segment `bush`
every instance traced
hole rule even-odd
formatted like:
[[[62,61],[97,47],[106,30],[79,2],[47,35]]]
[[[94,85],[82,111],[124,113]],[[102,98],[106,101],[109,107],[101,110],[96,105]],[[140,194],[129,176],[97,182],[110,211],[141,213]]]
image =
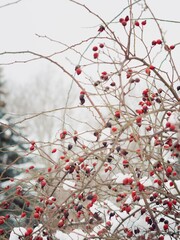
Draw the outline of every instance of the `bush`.
[[[51,143],[52,153],[43,154],[50,166],[42,171],[31,170],[35,184],[31,187],[36,193],[37,204],[33,206],[32,222],[36,219],[40,227],[32,239],[48,236],[51,239],[60,239],[64,232],[67,238],[72,235],[84,239],[178,239],[180,230],[179,213],[180,202],[179,195],[180,154],[179,97],[179,76],[173,55],[178,49],[177,44],[167,43],[159,22],[146,4],[138,6],[138,1],[129,5],[115,18],[111,22],[107,23],[87,7],[75,1],[71,1],[85,9],[99,19],[100,25],[96,30],[96,36],[85,40],[72,46],[68,46],[67,51],[76,52],[80,57],[80,61],[73,70],[63,66],[52,58],[32,52],[27,53],[44,58],[56,65],[75,83],[79,89],[78,104],[71,108],[66,103],[64,117],[64,128],[58,132],[55,142]],[[33,142],[30,146],[30,151],[38,155],[43,150],[44,144]],[[33,233],[33,225],[29,224],[22,235],[30,238]],[[77,114],[77,119],[71,119],[71,114],[75,110]],[[78,52],[79,47],[86,45],[86,51]],[[72,121],[77,122],[77,128],[73,127]],[[150,20],[146,17],[148,12]]]

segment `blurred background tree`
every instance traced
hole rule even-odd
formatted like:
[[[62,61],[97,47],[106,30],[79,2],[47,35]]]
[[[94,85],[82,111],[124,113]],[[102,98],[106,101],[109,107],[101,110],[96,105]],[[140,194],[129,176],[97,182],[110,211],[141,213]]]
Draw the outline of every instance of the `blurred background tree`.
[[[27,155],[27,151],[26,139],[22,137],[20,133],[23,130],[18,128],[12,123],[12,117],[7,114],[5,110],[6,102],[5,104],[6,94],[4,90],[4,82],[2,73],[2,69],[0,69],[0,235],[3,235],[6,231],[6,237],[8,236],[14,226],[18,226],[21,222],[28,223],[31,210],[29,204],[30,198],[26,201],[28,195],[29,195],[28,191],[25,191],[28,187],[22,189],[22,183],[20,188],[17,183],[21,180],[21,175],[24,174],[26,168],[32,163],[30,158],[25,155]],[[21,216],[22,212],[25,212],[24,217]],[[8,239],[4,238],[0,238],[1,239]]]

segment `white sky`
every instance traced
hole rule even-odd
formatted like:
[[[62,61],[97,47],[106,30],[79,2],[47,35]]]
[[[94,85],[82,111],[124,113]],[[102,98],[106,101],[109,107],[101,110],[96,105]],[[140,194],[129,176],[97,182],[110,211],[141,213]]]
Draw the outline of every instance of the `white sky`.
[[[59,45],[50,42],[44,39],[38,38],[35,34],[45,35],[68,44],[80,41],[89,36],[95,35],[96,29],[90,27],[99,25],[99,21],[79,6],[77,6],[68,0],[23,0],[17,4],[4,8],[0,8],[0,27],[1,31],[0,44],[0,52],[9,51],[32,50],[44,54],[51,53],[59,50]],[[12,83],[30,81],[30,80],[43,72],[45,68],[49,67],[48,63],[40,61],[29,64],[21,64],[11,65],[4,68],[6,79]],[[109,21],[121,11],[127,2],[127,0],[81,0],[77,1],[85,4],[107,21]],[[180,8],[180,1],[178,0],[169,1],[161,0],[146,0],[151,7],[157,17],[175,20],[180,20],[179,10]],[[174,43],[180,41],[180,24],[162,24],[164,30],[168,30],[167,34],[167,38]],[[10,2],[14,2],[16,0],[0,0],[0,6]],[[11,60],[0,56],[0,64]],[[51,67],[55,72],[56,68]]]

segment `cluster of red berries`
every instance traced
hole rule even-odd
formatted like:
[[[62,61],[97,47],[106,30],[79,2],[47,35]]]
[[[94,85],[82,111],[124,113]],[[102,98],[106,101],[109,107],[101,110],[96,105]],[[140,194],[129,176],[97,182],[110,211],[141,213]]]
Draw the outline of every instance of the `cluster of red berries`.
[[[38,181],[41,185],[41,188],[44,188],[45,187],[47,183],[44,177],[45,176],[40,175],[42,176],[39,176]]]
[[[99,56],[98,49],[99,51],[98,46],[93,46],[92,50],[94,51],[93,57],[95,58],[93,59],[97,59]],[[102,43],[100,43],[99,46],[100,48],[104,48],[104,44]]]
[[[120,18],[119,21],[122,25],[123,26],[125,27],[127,24],[129,20],[129,16],[124,17],[126,18]],[[140,25],[139,21],[135,21],[134,24],[135,26],[139,27]],[[142,22],[141,20],[141,25],[144,26],[145,26],[147,22],[145,21],[147,20],[143,20]]]
[[[157,45],[161,45],[162,44],[162,40],[160,39],[156,40],[153,40],[152,43],[153,46]]]
[[[135,21],[134,25],[138,27],[140,26],[140,25],[139,21]],[[145,26],[147,22],[145,21],[147,20],[143,20],[142,22],[141,20],[141,25],[144,26]]]
[[[105,71],[104,70],[101,74],[100,78],[105,81],[107,81],[109,78],[108,73]]]
[[[119,21],[124,27],[126,26],[128,21],[129,21],[129,16],[124,17],[126,18],[120,18]]]

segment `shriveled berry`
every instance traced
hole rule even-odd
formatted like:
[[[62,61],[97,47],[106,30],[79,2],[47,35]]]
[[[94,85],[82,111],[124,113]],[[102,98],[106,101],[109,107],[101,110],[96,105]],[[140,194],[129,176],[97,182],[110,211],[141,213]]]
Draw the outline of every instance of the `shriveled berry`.
[[[104,31],[105,29],[106,28],[102,25],[101,25],[98,30],[99,33],[100,31],[100,33]]]

